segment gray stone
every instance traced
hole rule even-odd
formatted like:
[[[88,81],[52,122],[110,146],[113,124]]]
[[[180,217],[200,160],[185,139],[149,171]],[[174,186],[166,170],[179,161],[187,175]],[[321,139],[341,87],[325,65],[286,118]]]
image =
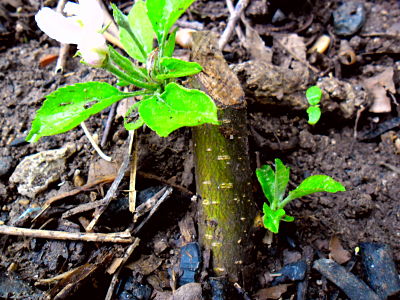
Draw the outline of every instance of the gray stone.
[[[203,300],[201,284],[197,283],[189,283],[182,286],[175,291],[170,299],[171,300]]]
[[[50,183],[54,182],[60,179],[60,175],[65,171],[66,159],[76,152],[76,146],[73,144],[67,144],[64,148],[44,151],[25,157],[16,168],[10,178],[10,182],[18,184],[18,192],[23,195],[33,198],[39,193],[47,189]]]
[[[0,176],[2,176],[8,173],[11,167],[12,158],[10,156],[6,156],[4,157],[0,157]]]

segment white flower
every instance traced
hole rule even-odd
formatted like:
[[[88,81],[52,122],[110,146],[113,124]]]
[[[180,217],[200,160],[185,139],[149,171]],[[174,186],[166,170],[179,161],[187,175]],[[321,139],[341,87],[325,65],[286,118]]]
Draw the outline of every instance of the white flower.
[[[64,11],[71,16],[66,17],[59,13],[47,7],[42,8],[35,17],[38,27],[50,37],[62,43],[71,44],[76,44],[78,47],[78,53],[82,56],[84,63],[94,67],[101,67],[108,54],[108,50],[104,36],[100,32],[104,23],[104,14],[98,1],[96,0],[80,0],[79,4],[71,2],[66,3]]]

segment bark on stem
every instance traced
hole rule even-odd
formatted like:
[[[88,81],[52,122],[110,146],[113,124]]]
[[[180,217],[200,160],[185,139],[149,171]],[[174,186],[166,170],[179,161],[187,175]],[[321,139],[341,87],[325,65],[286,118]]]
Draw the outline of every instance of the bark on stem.
[[[243,264],[250,259],[247,249],[251,247],[250,234],[256,210],[252,195],[251,172],[248,154],[248,147],[246,113],[246,105],[243,91],[237,78],[230,69],[218,48],[217,41],[214,35],[209,32],[205,33],[193,33],[193,39],[192,60],[202,64],[203,72],[197,75],[190,85],[200,88],[211,96],[219,108],[219,114],[220,126],[206,124],[193,129],[197,192],[201,197],[199,204],[199,218],[198,222],[201,242],[203,247],[211,250],[213,270],[218,275],[229,275],[231,280],[237,281]]]

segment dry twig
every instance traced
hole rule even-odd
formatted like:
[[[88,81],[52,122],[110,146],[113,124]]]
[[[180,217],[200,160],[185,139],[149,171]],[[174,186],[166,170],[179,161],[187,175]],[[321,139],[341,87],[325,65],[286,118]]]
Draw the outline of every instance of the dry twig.
[[[220,50],[224,50],[223,49],[227,43],[230,38],[235,27],[237,22],[241,16],[242,13],[249,3],[249,0],[239,0],[236,5],[234,11],[234,13],[231,13],[226,27],[224,31],[219,40],[218,45]]]
[[[138,234],[138,233],[148,221],[156,211],[159,207],[166,199],[172,192],[173,189],[171,187],[169,188],[168,188],[158,201],[153,207],[149,214],[148,215],[133,231],[134,235]]]
[[[33,220],[33,221],[37,220],[54,202],[76,195],[84,191],[90,190],[92,188],[100,184],[111,182],[115,180],[115,176],[108,176],[110,177],[103,178],[94,182],[88,183],[83,186],[78,188],[71,191],[62,193],[47,200],[42,207],[41,211],[38,215],[37,214]]]
[[[131,136],[130,153],[132,153],[132,158],[130,172],[129,194],[129,211],[133,213],[135,211],[136,205],[136,175],[137,171],[138,153],[138,139],[137,134],[134,130],[132,133],[130,131]]]
[[[110,111],[109,112],[106,124],[102,137],[100,145],[102,147],[104,147],[107,141],[108,136],[110,131],[112,122],[114,118],[117,105],[117,103],[114,103],[111,107]]]
[[[133,239],[129,232],[107,233],[94,233],[72,232],[55,231],[49,230],[34,229],[22,228],[4,225],[0,225],[0,234],[19,236],[29,237],[36,238],[41,238],[63,240],[74,240],[92,242],[102,242],[125,243],[132,243]]]
[[[108,205],[114,197],[117,189],[125,174],[125,173],[129,166],[131,158],[129,151],[128,152],[118,172],[118,174],[111,186],[107,192],[106,196],[102,200],[106,200],[106,204],[96,210],[93,218],[89,225],[86,227],[86,231],[91,231],[96,224],[102,214],[108,206]]]
[[[105,300],[111,300],[112,298],[115,287],[118,282],[119,278],[119,275],[123,267],[132,254],[133,252],[137,247],[139,245],[140,239],[136,238],[135,238],[134,242],[129,246],[125,253],[123,257],[119,268],[118,269],[114,274],[109,287],[106,295]]]
[[[69,44],[67,44],[61,43],[58,57],[56,65],[54,72],[55,74],[62,73],[64,68],[65,68],[67,58],[70,47]],[[66,3],[66,0],[59,0],[56,9],[57,12],[62,13]]]

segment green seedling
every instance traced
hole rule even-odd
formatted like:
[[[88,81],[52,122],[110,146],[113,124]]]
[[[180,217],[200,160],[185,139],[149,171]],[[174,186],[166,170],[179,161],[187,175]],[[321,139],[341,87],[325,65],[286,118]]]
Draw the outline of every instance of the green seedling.
[[[310,105],[307,110],[308,118],[308,123],[311,125],[315,125],[319,120],[321,116],[321,111],[319,105],[322,96],[322,92],[321,89],[317,86],[312,86],[307,89],[306,93],[306,97],[309,104]]]
[[[178,128],[185,126],[197,126],[205,123],[218,124],[217,109],[211,98],[200,90],[188,89],[175,82],[178,77],[189,76],[201,72],[202,68],[199,64],[178,59],[172,57],[175,45],[175,30],[171,31],[172,26],[185,11],[195,0],[136,0],[128,15],[124,15],[116,6],[112,5],[114,18],[119,27],[120,41],[130,58],[121,54],[111,46],[107,46],[102,34],[104,29],[97,19],[102,15],[101,8],[98,14],[93,12],[100,8],[96,0],[86,0],[79,4],[71,3],[75,7],[83,11],[72,18],[66,18],[47,8],[42,9],[36,17],[37,25],[50,36],[62,42],[78,44],[78,53],[82,58],[82,62],[90,66],[104,68],[119,78],[118,86],[130,86],[132,91],[124,92],[105,82],[86,82],[60,88],[47,96],[42,106],[37,112],[30,131],[26,139],[30,142],[36,142],[39,138],[65,132],[77,126],[86,119],[118,101],[128,97],[141,96],[141,100],[129,109],[123,124],[127,130],[134,130],[145,124],[159,135],[165,137]],[[62,19],[61,24],[52,24],[51,20]],[[157,40],[158,48],[153,47],[154,36]],[[69,31],[76,28],[76,35]],[[77,19],[79,24],[70,23]]]
[[[345,187],[340,183],[336,181],[329,176],[325,175],[314,175],[307,178],[295,189],[289,192],[287,196],[284,198],[285,193],[289,180],[290,168],[285,166],[280,159],[275,159],[275,171],[268,165],[264,165],[256,170],[256,175],[261,186],[264,194],[268,201],[268,203],[263,203],[263,225],[269,230],[274,233],[279,233],[279,226],[281,221],[292,222],[294,217],[287,215],[284,209],[285,206],[295,199],[307,195],[318,192],[324,192],[335,193],[339,191],[345,191]]]

